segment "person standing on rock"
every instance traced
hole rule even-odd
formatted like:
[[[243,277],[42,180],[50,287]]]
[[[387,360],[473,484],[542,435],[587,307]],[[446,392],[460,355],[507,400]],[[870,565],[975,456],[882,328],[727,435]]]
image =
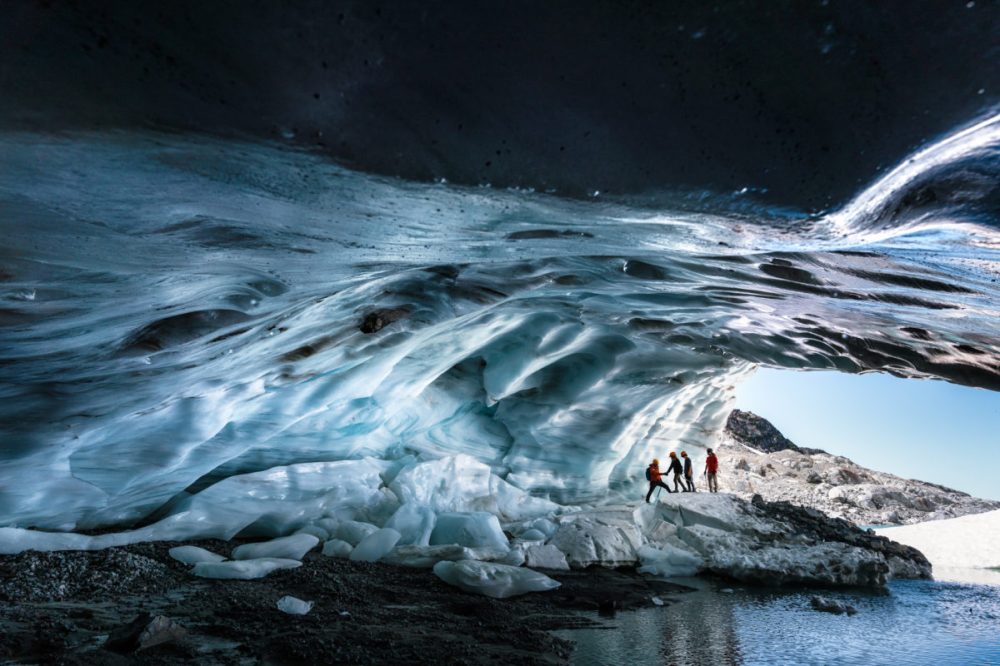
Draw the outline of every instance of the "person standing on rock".
[[[685,492],[696,492],[693,477],[693,465],[691,460],[687,455],[685,451],[681,451],[681,457],[683,461],[684,478]]]
[[[669,455],[671,459],[670,465],[667,471],[668,474],[673,473],[674,488],[674,492],[679,492],[678,487],[679,486],[687,492],[686,486],[683,480],[683,468],[675,452],[671,452]]]
[[[718,468],[718,460],[712,449],[710,447],[707,451],[707,455],[705,469],[705,475],[707,476],[708,484],[710,492],[718,492],[717,476]]]
[[[646,477],[650,485],[645,499],[646,503],[650,503],[650,498],[653,492],[657,487],[661,487],[667,490],[668,494],[672,492],[667,485],[663,482],[659,468],[659,463],[658,459],[653,459],[653,460],[646,470]]]

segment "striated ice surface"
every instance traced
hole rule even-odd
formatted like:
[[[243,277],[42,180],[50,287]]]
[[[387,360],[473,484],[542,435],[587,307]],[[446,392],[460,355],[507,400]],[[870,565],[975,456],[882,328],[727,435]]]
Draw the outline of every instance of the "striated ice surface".
[[[286,595],[279,599],[276,605],[278,609],[285,613],[295,615],[304,615],[310,612],[314,604],[312,601],[305,601],[292,596]]]
[[[290,536],[278,538],[265,542],[240,545],[232,550],[232,560],[243,560],[263,558],[276,558],[300,560],[311,550],[318,545],[319,540],[316,536],[309,534],[295,534]]]
[[[646,461],[682,443],[697,468],[721,432],[737,384],[758,365],[938,378],[994,390],[1000,388],[1000,228],[996,213],[1000,119],[992,116],[933,142],[829,214],[809,216],[708,192],[657,199],[656,208],[606,198],[578,202],[541,194],[413,183],[355,173],[309,153],[261,143],[138,132],[0,134],[0,522],[0,549],[98,548],[134,540],[288,535],[321,520],[365,522],[380,526],[411,501],[439,513],[489,511],[507,524],[546,516],[561,506],[613,503],[641,494]],[[635,557],[633,540],[596,521],[585,525],[556,521],[569,562]],[[54,534],[111,526],[125,531],[110,535]]]
[[[349,557],[352,561],[375,562],[381,559],[392,550],[402,537],[399,532],[391,528],[382,528],[365,537],[351,552]]]
[[[276,570],[296,568],[302,565],[301,561],[289,559],[271,558],[261,558],[236,561],[212,562],[203,562],[195,564],[192,573],[197,576],[205,578],[222,579],[254,579],[264,577]]]
[[[469,513],[443,513],[439,515],[430,539],[430,545],[456,544],[473,548],[494,548],[504,550],[509,549],[509,541],[503,532],[496,515],[481,511]]]
[[[203,562],[220,562],[226,559],[224,556],[214,553],[203,548],[187,545],[189,546],[180,546],[172,548],[168,551],[170,556],[174,559],[186,564],[194,565]]]
[[[560,583],[539,572],[525,568],[472,560],[461,560],[456,562],[442,561],[433,566],[433,572],[444,581],[465,591],[496,598],[505,598],[531,592],[545,591],[559,587]]]

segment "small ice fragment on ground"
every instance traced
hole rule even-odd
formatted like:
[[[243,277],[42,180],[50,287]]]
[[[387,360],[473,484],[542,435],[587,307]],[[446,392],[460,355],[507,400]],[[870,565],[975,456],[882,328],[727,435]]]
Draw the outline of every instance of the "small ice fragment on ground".
[[[340,611],[338,614],[343,617],[349,617],[350,615],[351,614],[347,611]]]
[[[353,561],[375,562],[379,560],[391,551],[399,540],[401,536],[399,532],[391,528],[383,528],[365,537],[351,552],[349,558]]]
[[[562,570],[567,570],[570,568],[564,553],[555,546],[550,544],[548,545],[532,545],[525,550],[525,554],[527,566],[531,568],[536,568]]]
[[[338,527],[336,538],[347,542],[353,546],[357,546],[364,538],[380,529],[373,524],[356,521],[344,521]]]
[[[438,562],[432,570],[440,579],[465,591],[480,594],[494,598],[505,598],[530,592],[550,590],[559,587],[560,583],[541,573],[525,568],[472,560],[463,560],[455,562],[446,561]]]
[[[301,560],[304,555],[315,547],[319,542],[318,538],[310,534],[297,534],[278,538],[266,542],[247,544],[236,547],[232,552],[232,560],[244,560],[264,558],[275,558]]]
[[[193,565],[203,562],[220,562],[225,560],[225,557],[196,546],[187,545],[171,548],[168,552],[172,558],[185,564]]]
[[[651,599],[652,603],[657,606],[663,606],[665,603],[663,599],[658,596],[652,596]]]
[[[725,593],[730,594],[734,593],[734,590],[731,588],[724,588],[720,590],[721,593]]]
[[[349,557],[353,549],[350,543],[339,539],[333,539],[325,542],[322,552],[323,555],[332,557],[345,558]]]
[[[239,579],[244,580],[261,578],[278,569],[285,569],[296,568],[302,565],[301,561],[292,559],[270,558],[261,558],[236,561],[214,562],[204,562],[194,565],[192,573],[197,576],[205,578],[222,579]]]
[[[431,535],[430,545],[456,544],[471,547],[484,547],[509,549],[509,543],[501,528],[499,521],[495,515],[485,512],[474,512],[470,513],[443,513],[438,516],[437,523]]]
[[[310,612],[314,604],[312,601],[305,601],[292,596],[286,595],[277,601],[277,608],[285,613],[295,615],[304,615]]]

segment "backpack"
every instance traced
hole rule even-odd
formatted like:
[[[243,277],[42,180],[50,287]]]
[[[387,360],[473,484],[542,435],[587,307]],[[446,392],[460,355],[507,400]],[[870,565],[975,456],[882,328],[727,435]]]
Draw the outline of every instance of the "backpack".
[[[647,481],[651,481],[651,474],[650,469],[648,466],[645,471],[645,476]]]

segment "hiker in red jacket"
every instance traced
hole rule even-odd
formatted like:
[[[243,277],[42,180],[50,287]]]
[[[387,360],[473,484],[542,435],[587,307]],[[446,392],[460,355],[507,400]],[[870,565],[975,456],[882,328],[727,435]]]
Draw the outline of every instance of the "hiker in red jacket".
[[[718,492],[717,478],[718,466],[718,460],[711,447],[707,451],[707,455],[705,469],[705,473],[707,477],[710,492]]]
[[[646,503],[650,503],[650,498],[653,492],[657,487],[661,487],[667,490],[668,493],[672,492],[662,480],[660,471],[658,467],[659,463],[658,459],[654,459],[648,467],[646,471],[646,477],[650,485],[645,499]]]

